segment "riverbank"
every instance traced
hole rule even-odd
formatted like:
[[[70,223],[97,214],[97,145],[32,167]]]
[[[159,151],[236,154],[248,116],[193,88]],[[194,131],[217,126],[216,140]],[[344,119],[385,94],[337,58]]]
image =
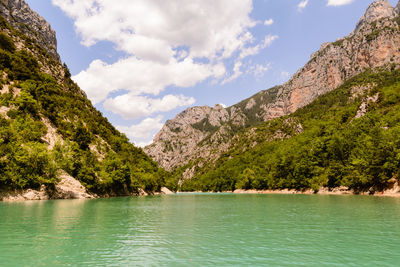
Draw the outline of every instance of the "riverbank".
[[[43,185],[41,187],[39,190],[30,189],[0,192],[0,201],[7,202],[33,201],[42,200],[71,199],[88,199],[103,198],[114,197],[118,195],[98,195],[88,192],[84,186],[80,182],[64,172],[60,177],[60,181],[55,187],[50,189]],[[163,186],[159,192],[147,192],[140,188],[137,193],[132,194],[131,196],[141,196],[169,194],[175,194],[167,188]]]
[[[314,190],[310,189],[303,191],[285,189],[281,190],[247,190],[237,189],[231,193],[238,194],[293,194],[314,195],[312,194],[319,195],[369,195],[373,196],[396,197],[400,197],[400,188],[397,182],[389,189],[385,190],[381,192],[354,192],[354,190],[350,190],[346,187],[340,187],[331,189],[327,188],[320,188],[316,193]]]

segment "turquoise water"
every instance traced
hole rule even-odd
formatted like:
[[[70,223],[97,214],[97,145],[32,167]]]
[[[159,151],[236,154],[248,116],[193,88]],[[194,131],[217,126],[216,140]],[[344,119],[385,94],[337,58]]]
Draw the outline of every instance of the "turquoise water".
[[[400,199],[363,196],[254,195],[214,194],[189,195],[185,195],[83,200],[71,200],[13,203],[0,203],[0,266],[302,266],[398,266],[400,262]]]

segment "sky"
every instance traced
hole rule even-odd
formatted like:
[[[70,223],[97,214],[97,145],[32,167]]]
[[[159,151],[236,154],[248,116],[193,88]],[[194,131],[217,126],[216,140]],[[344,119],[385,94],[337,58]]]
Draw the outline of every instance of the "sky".
[[[283,83],[309,60],[311,54],[319,49],[322,43],[334,41],[350,33],[372,0],[157,0],[26,0],[29,5],[49,22],[57,34],[58,50],[62,60],[70,68],[73,78],[86,93],[92,102],[119,130],[123,132],[138,146],[144,146],[150,143],[155,135],[162,127],[166,120],[172,119],[187,107],[219,104],[230,106],[261,91]],[[393,6],[397,0],[391,0]]]

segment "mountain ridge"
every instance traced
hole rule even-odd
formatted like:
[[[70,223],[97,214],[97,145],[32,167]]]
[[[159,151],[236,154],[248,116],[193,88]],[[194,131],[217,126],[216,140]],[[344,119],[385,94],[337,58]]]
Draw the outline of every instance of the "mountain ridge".
[[[242,131],[249,127],[289,114],[310,103],[318,97],[336,88],[348,79],[368,69],[382,67],[389,68],[393,67],[398,68],[400,61],[400,42],[398,18],[400,1],[394,9],[387,0],[379,0],[372,3],[358,23],[354,31],[347,36],[334,42],[324,43],[318,51],[312,54],[309,62],[295,73],[289,81],[282,85],[261,92],[226,109],[217,105],[213,108],[207,107],[193,107],[179,114],[172,120],[168,121],[155,137],[153,143],[145,148],[145,152],[163,167],[170,171],[182,168],[183,179],[187,179],[193,177],[198,169],[207,164],[213,164],[232,144],[232,139],[238,131]]]

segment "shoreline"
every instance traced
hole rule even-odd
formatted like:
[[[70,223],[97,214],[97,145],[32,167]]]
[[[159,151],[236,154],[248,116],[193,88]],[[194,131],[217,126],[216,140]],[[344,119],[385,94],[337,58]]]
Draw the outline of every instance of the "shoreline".
[[[251,189],[249,190],[237,189],[233,191],[211,192],[196,191],[184,192],[172,192],[167,188],[163,187],[160,192],[146,192],[141,188],[138,193],[129,195],[104,195],[84,194],[70,191],[66,194],[58,194],[56,197],[48,195],[42,188],[38,191],[30,189],[10,192],[0,192],[0,202],[21,202],[30,201],[53,200],[61,200],[92,199],[103,199],[115,197],[137,197],[161,195],[173,195],[185,193],[212,193],[219,194],[217,193],[242,194],[251,194],[255,195],[259,194],[280,195],[321,195],[352,196],[367,196],[400,198],[400,188],[397,183],[392,188],[381,192],[369,193],[371,192],[361,192],[357,193],[345,187],[334,188],[330,190],[327,188],[320,188],[318,192],[315,192],[311,189],[300,191],[293,189],[271,190],[259,190]]]
[[[361,192],[357,193],[344,187],[334,188],[330,190],[327,188],[320,188],[318,192],[315,192],[311,189],[303,191],[285,189],[281,190],[252,190],[254,189],[248,190],[237,189],[234,191],[226,191],[227,193],[242,194],[280,194],[291,195],[289,194],[298,195],[356,195],[365,196],[388,197],[400,197],[400,187],[397,185],[390,189],[384,191],[372,193],[368,192]]]
[[[285,195],[334,195],[365,196],[388,197],[400,197],[400,187],[396,182],[392,188],[379,192],[369,193],[371,192],[360,192],[356,193],[354,190],[350,190],[346,187],[340,187],[329,189],[330,188],[321,187],[317,193],[311,189],[301,191],[293,189],[264,190],[248,189],[250,190],[238,189],[231,191],[214,192],[210,191],[187,191],[189,192],[182,191],[176,193],[218,193],[241,194],[269,194],[274,195],[278,194]]]
[[[117,197],[139,197],[143,196],[166,195],[176,194],[165,187],[161,188],[160,192],[147,192],[140,188],[137,193],[128,194],[124,195],[111,195],[107,194],[103,195],[98,195],[93,193],[89,193],[83,186],[78,189],[64,188],[62,192],[59,187],[53,192],[48,192],[44,185],[38,190],[28,189],[24,190],[4,191],[0,191],[0,202],[20,202],[31,201],[54,200],[72,200],[103,199]]]

